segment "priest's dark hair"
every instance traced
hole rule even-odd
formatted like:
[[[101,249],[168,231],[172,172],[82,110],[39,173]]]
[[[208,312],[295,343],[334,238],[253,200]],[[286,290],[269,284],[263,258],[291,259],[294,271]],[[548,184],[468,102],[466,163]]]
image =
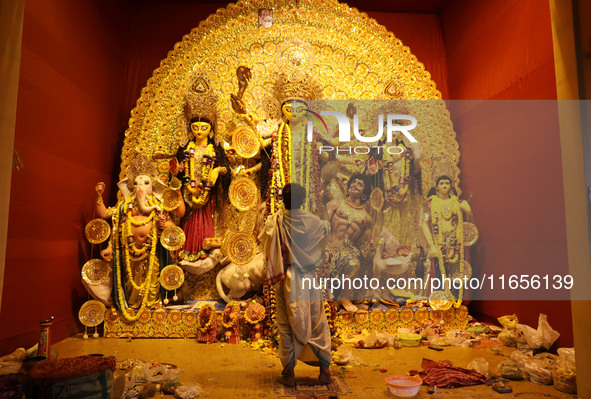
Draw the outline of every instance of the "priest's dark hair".
[[[283,202],[286,209],[298,209],[304,204],[306,196],[306,192],[305,188],[300,185],[296,183],[290,183],[284,186],[282,193],[283,197]]]

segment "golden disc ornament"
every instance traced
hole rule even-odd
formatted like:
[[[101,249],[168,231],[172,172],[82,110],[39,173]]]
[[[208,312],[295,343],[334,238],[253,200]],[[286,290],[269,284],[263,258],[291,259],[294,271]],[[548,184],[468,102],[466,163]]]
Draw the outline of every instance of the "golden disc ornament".
[[[464,246],[470,246],[476,243],[479,237],[479,232],[477,228],[473,223],[465,222],[463,224],[463,230],[464,240],[463,242]]]
[[[257,246],[255,238],[251,235],[246,233],[238,232],[228,237],[226,246],[229,259],[234,263],[239,265],[246,264],[254,258]]]
[[[83,280],[90,285],[100,285],[108,279],[110,273],[109,268],[109,263],[101,259],[91,259],[84,264],[82,269],[81,274]]]
[[[255,182],[247,177],[240,177],[232,182],[229,188],[229,197],[231,204],[241,211],[246,211],[252,209],[256,205],[258,196],[258,190]]]
[[[92,220],[86,225],[85,229],[85,233],[86,237],[91,244],[98,244],[102,243],[109,238],[111,231],[109,224],[105,220],[96,218]]]
[[[471,266],[467,261],[463,260],[462,259],[461,263],[459,262],[452,267],[451,270],[451,279],[459,279],[464,280],[464,276],[468,279],[470,279],[472,275],[472,270]],[[460,270],[460,266],[463,264],[461,272]]]
[[[244,158],[248,159],[254,157],[259,151],[260,147],[260,143],[259,139],[257,135],[249,126],[244,125],[237,128],[232,137],[232,146],[235,150],[238,155]]]
[[[450,309],[455,302],[454,298],[449,292],[445,291],[434,291],[429,298],[429,304],[433,309],[438,310],[445,310]]]
[[[184,272],[179,266],[175,265],[167,265],[160,273],[159,281],[162,287],[167,290],[175,290],[181,287],[184,281]]]
[[[162,208],[167,211],[172,211],[176,209],[181,204],[183,200],[180,191],[174,189],[169,187],[164,190],[162,194]]]
[[[79,311],[79,319],[82,324],[87,327],[93,327],[97,326],[103,322],[105,314],[106,309],[105,305],[101,302],[96,300],[91,300],[83,304]]]
[[[175,251],[181,248],[185,242],[185,236],[184,232],[180,227],[176,226],[170,226],[163,230],[160,240],[162,245],[166,249],[170,251]]]

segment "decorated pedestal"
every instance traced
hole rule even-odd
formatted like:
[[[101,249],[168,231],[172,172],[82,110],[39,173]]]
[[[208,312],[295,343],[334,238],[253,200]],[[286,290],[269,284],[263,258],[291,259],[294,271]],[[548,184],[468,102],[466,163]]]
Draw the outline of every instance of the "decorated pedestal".
[[[466,329],[468,324],[468,308],[462,305],[458,308],[453,308],[443,311],[424,307],[415,309],[410,308],[366,311],[361,309],[356,312],[342,312],[338,314],[337,319],[338,332],[345,336],[358,334],[364,331],[394,332],[399,328],[414,328],[425,324],[430,321],[442,323],[444,330],[455,329]],[[164,309],[144,311],[137,322],[126,322],[114,309],[105,312],[104,336],[108,338],[196,338],[198,331],[197,311],[189,310],[168,310]],[[223,322],[223,311],[216,311],[218,330],[217,335],[220,339],[224,334]],[[245,323],[240,327],[242,339],[250,339]],[[240,319],[244,318],[243,311]]]

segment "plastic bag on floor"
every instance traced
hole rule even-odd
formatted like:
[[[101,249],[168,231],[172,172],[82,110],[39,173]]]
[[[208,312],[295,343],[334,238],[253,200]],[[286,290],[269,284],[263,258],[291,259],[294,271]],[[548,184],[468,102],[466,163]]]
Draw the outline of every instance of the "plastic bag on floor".
[[[525,366],[527,362],[533,360],[533,356],[527,353],[517,350],[516,350],[511,353],[510,358],[512,360],[516,363],[521,367]]]
[[[521,380],[525,379],[525,373],[522,367],[520,367],[517,363],[510,359],[506,359],[498,365],[498,373],[501,377],[506,378],[512,380]]]
[[[467,369],[471,369],[476,371],[486,376],[487,379],[490,378],[490,374],[488,370],[489,366],[488,362],[483,358],[481,357],[473,359],[467,366]]]
[[[537,384],[546,385],[553,385],[552,370],[549,365],[548,367],[548,362],[543,359],[532,359],[525,364],[525,371],[527,375],[529,380]]]
[[[558,356],[547,352],[541,352],[543,353],[536,354],[533,359],[537,359],[545,361],[546,366],[544,367],[549,368],[554,368],[554,366],[557,360],[558,360]]]
[[[441,337],[437,335],[433,335],[435,336],[429,336],[428,339],[429,344],[437,346],[445,346],[450,345],[445,337]]]
[[[175,366],[168,364],[145,364],[143,368],[143,379],[149,382],[156,383],[161,383],[167,380],[172,379],[176,379],[178,380],[183,373],[183,370]]]
[[[202,387],[198,384],[191,384],[189,385],[182,385],[178,387],[175,391],[175,397],[181,399],[191,399],[195,398],[204,394]]]
[[[547,320],[547,316],[544,314],[540,314],[539,317],[537,330],[534,329],[526,325],[520,324],[517,325],[517,329],[527,342],[528,346],[533,349],[544,348],[548,350],[560,335],[559,333],[550,326]]]
[[[516,327],[518,323],[518,319],[516,315],[514,314],[512,315],[508,315],[502,316],[497,319],[502,326],[506,329],[511,330],[515,330]]]
[[[504,328],[498,336],[498,337],[505,346],[510,347],[516,347],[517,345],[518,339],[519,337],[517,331]]]
[[[333,354],[332,359],[336,364],[341,365],[352,363],[360,362],[360,358],[354,355],[352,350],[349,348],[341,347]]]
[[[368,348],[378,347],[390,344],[391,346],[393,345],[394,337],[392,334],[382,333],[373,331],[368,335],[363,338],[357,341],[357,347]]]
[[[576,383],[576,376],[575,353],[574,348],[561,348],[557,350],[559,356],[556,362],[554,371],[553,372],[553,381],[554,387],[558,390],[566,393],[573,394],[577,392]]]
[[[452,346],[459,346],[468,347],[470,343],[470,334],[464,331],[460,330],[451,330],[447,332],[446,336],[448,344]]]

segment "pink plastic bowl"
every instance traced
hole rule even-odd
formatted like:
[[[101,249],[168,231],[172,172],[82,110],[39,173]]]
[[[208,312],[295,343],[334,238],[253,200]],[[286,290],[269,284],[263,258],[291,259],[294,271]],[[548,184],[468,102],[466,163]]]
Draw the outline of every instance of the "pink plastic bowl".
[[[410,376],[396,375],[398,376],[391,376],[386,378],[386,381],[389,387],[391,393],[399,397],[413,397],[418,393],[419,389],[422,384],[422,379],[418,377]]]

